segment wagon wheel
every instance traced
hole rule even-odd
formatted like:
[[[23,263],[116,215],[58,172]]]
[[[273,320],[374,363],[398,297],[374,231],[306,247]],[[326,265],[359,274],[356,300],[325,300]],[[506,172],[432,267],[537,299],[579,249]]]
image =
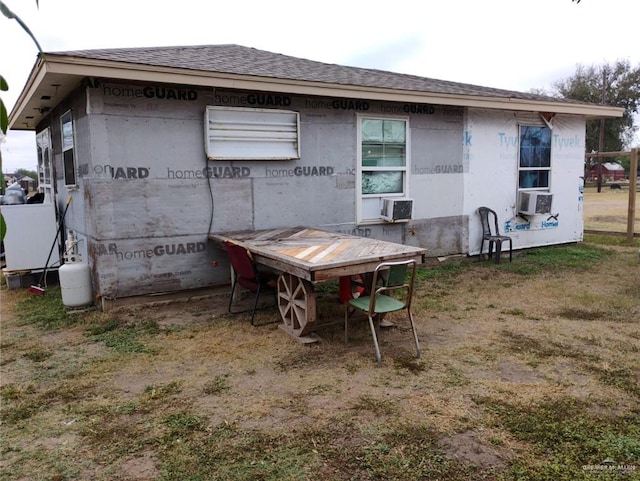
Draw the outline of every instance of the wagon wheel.
[[[284,329],[291,334],[295,336],[303,336],[309,333],[315,325],[316,317],[316,295],[313,286],[310,282],[288,273],[282,273],[279,277],[277,282],[278,300],[278,305],[284,324]]]

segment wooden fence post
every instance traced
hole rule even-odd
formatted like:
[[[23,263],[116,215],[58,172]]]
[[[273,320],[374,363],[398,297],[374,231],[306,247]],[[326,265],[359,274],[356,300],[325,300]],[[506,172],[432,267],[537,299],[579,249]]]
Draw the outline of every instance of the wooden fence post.
[[[633,243],[634,235],[634,230],[635,210],[638,175],[638,148],[633,148],[630,153],[629,194],[629,202],[627,224],[627,240],[629,244]]]

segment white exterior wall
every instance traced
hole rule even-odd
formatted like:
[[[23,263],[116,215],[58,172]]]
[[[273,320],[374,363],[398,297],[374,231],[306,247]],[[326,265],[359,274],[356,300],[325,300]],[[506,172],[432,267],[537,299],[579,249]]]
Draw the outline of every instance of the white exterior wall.
[[[497,212],[502,231],[513,238],[514,249],[581,241],[583,236],[582,193],[584,170],[584,152],[585,120],[579,117],[557,115],[553,119],[551,158],[550,191],[553,195],[552,215],[541,215],[529,216],[525,219],[519,216],[517,210],[518,166],[518,125],[545,125],[537,114],[503,112],[469,109],[466,120],[465,145],[465,157],[469,159],[469,170],[465,180],[465,215],[469,216],[469,254],[479,254],[482,230],[476,209],[481,206],[488,206]]]

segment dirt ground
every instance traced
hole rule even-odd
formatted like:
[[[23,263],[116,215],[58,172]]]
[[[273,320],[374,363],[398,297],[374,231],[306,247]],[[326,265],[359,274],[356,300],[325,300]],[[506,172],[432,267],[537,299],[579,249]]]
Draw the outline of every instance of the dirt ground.
[[[144,340],[146,351],[129,355],[114,355],[109,346],[92,338],[82,322],[63,329],[46,330],[16,321],[15,305],[30,294],[2,290],[2,336],[1,387],[68,390],[74,393],[25,423],[2,428],[5,447],[0,458],[3,480],[28,480],[28,462],[41,469],[37,459],[52,451],[63,462],[81,466],[75,479],[151,480],[160,478],[159,453],[151,446],[104,460],[100,447],[86,443],[86,435],[101,409],[122,409],[176,382],[181,388],[173,400],[206,417],[210,427],[228,423],[241,429],[291,433],[313,426],[321,429],[338,424],[362,426],[362,432],[387,416],[428,425],[437,433],[439,444],[451,460],[498,471],[513,459],[528,456],[529,448],[510,434],[486,422],[486,415],[475,400],[488,395],[505,401],[531,403],[556,395],[591,401],[598,411],[621,412],[637,408],[638,397],[624,390],[604,386],[593,373],[625,365],[640,376],[637,355],[640,349],[640,262],[636,248],[617,247],[618,256],[587,271],[554,272],[552,276],[528,276],[492,268],[473,269],[424,281],[415,297],[416,322],[421,343],[421,359],[415,359],[410,331],[401,317],[392,317],[397,327],[382,330],[380,337],[383,364],[377,367],[368,325],[355,322],[349,342],[345,346],[341,324],[320,329],[320,342],[303,346],[272,324],[252,328],[246,315],[228,316],[225,296],[209,296],[167,303],[125,307],[104,315],[103,322],[116,317],[122,322],[155,324],[159,330]],[[321,294],[321,317],[340,319],[343,311],[333,292]],[[278,312],[269,308],[258,313],[257,323],[275,320]],[[43,360],[35,361],[27,353],[47,353]],[[317,473],[319,479],[331,479],[331,472]],[[216,381],[225,389],[211,389]]]
[[[585,366],[579,351],[597,354],[599,366],[618,366],[622,357],[640,349],[640,261],[630,255],[614,267],[603,264],[586,273],[559,273],[541,283],[518,275],[488,270],[479,279],[477,271],[456,276],[455,285],[439,281],[428,283],[417,296],[417,321],[422,357],[414,360],[410,332],[398,317],[397,326],[380,333],[383,366],[377,367],[370,335],[365,323],[355,324],[349,345],[343,343],[341,325],[320,330],[320,343],[301,345],[273,325],[252,328],[244,316],[230,318],[225,312],[225,299],[209,298],[122,309],[116,314],[120,320],[156,322],[162,333],[148,340],[149,354],[112,357],[107,346],[88,340],[85,325],[44,333],[32,326],[16,325],[11,314],[12,303],[3,292],[2,315],[3,333],[2,386],[19,385],[35,378],[83,365],[82,395],[66,403],[85,407],[60,406],[22,430],[19,438],[9,436],[12,450],[3,456],[0,468],[8,470],[23,457],[16,453],[56,449],[61,457],[76,457],[78,450],[86,460],[80,479],[150,480],[159,478],[157,453],[150,449],[114,460],[107,467],[98,462],[101,453],[87,447],[76,425],[91,423],[85,414],[100,405],[136,403],[151,390],[177,382],[182,388],[178,397],[213,426],[230,422],[239,429],[292,432],[311,426],[324,427],[337,422],[371,424],[388,405],[407,422],[426,422],[437,431],[440,444],[451,459],[497,470],[514,457],[525,456],[528,448],[505,433],[485,424],[481,408],[472,399],[490,394],[508,401],[536,402],[549,396],[566,395],[593,402],[602,410],[626,411],[637,407],[638,398],[624,391],[604,388]],[[633,305],[611,306],[611,299],[619,289],[632,293]],[[562,346],[567,352],[547,356],[528,344]],[[44,362],[34,363],[24,356],[25,349],[52,353]],[[206,385],[224,378],[226,392],[211,394]],[[277,313],[267,309],[258,315],[258,322],[272,320]],[[621,320],[615,311],[634,317]],[[19,349],[13,344],[17,338],[24,340]]]

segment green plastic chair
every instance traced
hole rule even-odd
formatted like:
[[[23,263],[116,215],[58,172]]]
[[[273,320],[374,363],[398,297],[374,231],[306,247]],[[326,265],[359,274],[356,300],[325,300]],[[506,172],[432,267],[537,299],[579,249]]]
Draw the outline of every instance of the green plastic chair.
[[[377,363],[381,364],[381,356],[376,329],[376,325],[381,321],[385,314],[406,309],[414,338],[417,358],[420,358],[420,350],[419,343],[411,309],[417,262],[414,260],[394,262],[384,262],[378,265],[373,273],[370,291],[371,295],[367,295],[352,299],[346,303],[345,312],[345,345],[348,341],[348,321],[350,308],[367,313],[376,353]]]

